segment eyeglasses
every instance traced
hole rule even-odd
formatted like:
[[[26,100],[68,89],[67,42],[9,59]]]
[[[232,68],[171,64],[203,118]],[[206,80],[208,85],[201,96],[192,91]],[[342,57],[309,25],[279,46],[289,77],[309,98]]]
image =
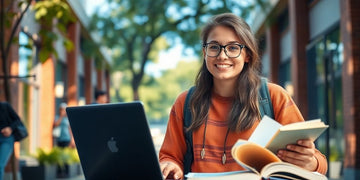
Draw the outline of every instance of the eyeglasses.
[[[242,49],[246,47],[245,45],[239,44],[228,44],[224,46],[216,43],[205,43],[207,44],[203,44],[203,46],[205,49],[206,55],[209,57],[215,57],[219,56],[220,53],[222,48],[223,48],[226,55],[230,58],[236,58],[240,56]]]

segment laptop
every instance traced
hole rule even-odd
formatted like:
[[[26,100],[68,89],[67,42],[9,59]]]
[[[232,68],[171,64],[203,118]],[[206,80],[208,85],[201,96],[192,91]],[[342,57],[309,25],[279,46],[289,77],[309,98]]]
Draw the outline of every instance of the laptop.
[[[133,102],[129,103],[99,104],[87,105],[83,106],[67,107],[66,110],[83,170],[86,180],[101,179],[163,179],[158,160],[144,111],[143,106],[141,102]]]

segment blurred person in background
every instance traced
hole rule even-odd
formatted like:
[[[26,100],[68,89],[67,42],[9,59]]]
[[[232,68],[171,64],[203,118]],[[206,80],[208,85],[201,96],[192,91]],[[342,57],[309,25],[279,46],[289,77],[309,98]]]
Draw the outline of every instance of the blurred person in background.
[[[101,90],[96,90],[95,93],[95,102],[92,104],[103,104],[108,103],[108,98],[106,92]]]
[[[67,115],[65,110],[67,106],[67,104],[66,103],[62,103],[60,104],[59,115],[56,116],[53,126],[54,130],[55,128],[59,128],[59,133],[58,137],[55,138],[56,142],[56,146],[64,148],[65,147],[73,147],[75,146],[74,141],[72,135],[72,133]]]
[[[14,110],[9,103],[5,102],[0,102],[0,180],[2,180],[4,175],[4,170],[7,163],[14,149],[14,143],[15,141],[13,133],[18,121],[20,121],[20,119],[18,115]]]

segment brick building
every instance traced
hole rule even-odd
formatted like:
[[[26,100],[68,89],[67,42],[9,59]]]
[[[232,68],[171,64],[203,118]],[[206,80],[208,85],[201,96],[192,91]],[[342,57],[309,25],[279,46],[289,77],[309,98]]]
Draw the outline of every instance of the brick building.
[[[30,8],[26,13],[16,33],[16,37],[18,37],[20,46],[15,43],[10,47],[9,62],[10,75],[15,76],[24,77],[30,75],[36,77],[24,78],[10,78],[11,103],[27,127],[30,135],[20,143],[15,143],[15,152],[17,159],[20,155],[27,155],[35,153],[37,148],[43,148],[48,149],[53,147],[52,128],[54,119],[58,111],[60,102],[66,102],[70,106],[88,104],[94,101],[94,92],[97,89],[109,92],[110,80],[109,68],[110,66],[110,59],[108,51],[102,47],[96,47],[91,50],[96,52],[87,53],[86,43],[92,42],[94,44],[98,43],[100,38],[95,34],[88,31],[90,19],[86,14],[83,6],[84,0],[70,1],[67,2],[76,20],[67,26],[66,35],[74,44],[74,48],[70,51],[66,51],[61,41],[63,38],[60,34],[58,41],[53,44],[58,54],[58,58],[51,56],[42,64],[37,55],[41,46],[33,45],[31,49],[22,47],[28,43],[35,44],[38,37],[40,26],[35,20],[33,10]],[[3,80],[0,79],[0,100],[5,100]],[[12,11],[17,12],[21,10],[17,7],[17,3],[13,3]],[[5,37],[10,34],[10,29],[5,29]],[[12,1],[5,1],[6,6],[8,3]],[[8,167],[7,172],[12,171]],[[1,70],[0,75],[4,74]],[[36,1],[33,1],[33,7]]]
[[[319,138],[316,143],[318,148],[328,157],[330,167],[328,174],[330,178],[359,179],[360,173],[360,82],[360,1],[352,0],[308,0],[304,1],[292,0],[270,0],[266,10],[257,13],[254,21],[250,23],[260,42],[260,47],[262,54],[263,72],[270,80],[283,86],[291,92],[305,119],[320,118],[330,126],[326,133]]]

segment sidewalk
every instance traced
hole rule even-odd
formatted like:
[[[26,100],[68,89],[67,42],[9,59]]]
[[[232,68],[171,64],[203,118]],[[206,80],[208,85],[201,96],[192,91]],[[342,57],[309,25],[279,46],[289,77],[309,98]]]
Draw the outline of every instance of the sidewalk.
[[[85,179],[84,175],[78,175],[80,176],[69,178],[56,178],[56,180],[85,180]]]

